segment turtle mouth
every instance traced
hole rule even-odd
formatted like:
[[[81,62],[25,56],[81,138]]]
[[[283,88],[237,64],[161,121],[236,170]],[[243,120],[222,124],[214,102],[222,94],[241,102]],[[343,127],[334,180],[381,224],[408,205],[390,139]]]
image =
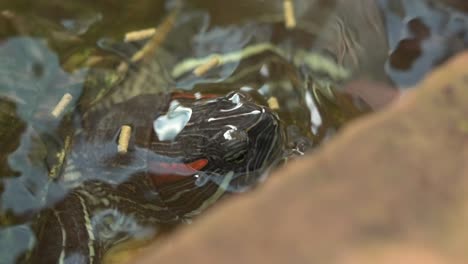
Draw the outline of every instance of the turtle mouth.
[[[172,162],[152,160],[148,162],[148,173],[154,185],[159,186],[161,185],[179,181],[188,177],[193,176],[199,172],[208,164],[208,159],[198,159],[191,162],[183,163],[185,162]]]

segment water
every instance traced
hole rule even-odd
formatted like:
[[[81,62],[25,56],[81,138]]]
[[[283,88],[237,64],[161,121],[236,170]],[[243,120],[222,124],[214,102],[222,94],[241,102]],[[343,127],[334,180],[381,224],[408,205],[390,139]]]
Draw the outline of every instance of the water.
[[[466,49],[468,41],[467,29],[468,25],[468,18],[465,13],[443,4],[437,1],[392,1],[380,0],[380,5],[386,11],[384,17],[387,24],[389,48],[390,48],[390,56],[385,66],[386,72],[393,82],[400,87],[410,87],[416,84],[420,80],[434,67],[441,64],[453,55]]]
[[[196,155],[198,150],[189,143],[170,143],[170,149],[181,154],[175,158],[154,156],[130,141],[130,156],[115,161],[114,145],[117,141],[119,125],[112,121],[117,119],[132,122],[136,118],[152,130],[164,131],[163,120],[173,118],[169,113],[158,118],[151,112],[171,103],[157,94],[178,90],[180,94],[176,101],[186,105],[177,108],[185,111],[181,122],[159,141],[169,141],[191,126],[186,114],[196,108],[184,92],[188,91],[196,97],[214,101],[216,95],[239,91],[250,96],[257,105],[271,109],[279,117],[282,134],[274,138],[267,137],[265,142],[281,142],[281,152],[272,156],[292,158],[314,150],[352,120],[379,109],[400,93],[414,85],[435,67],[466,48],[468,15],[447,2],[423,0],[295,1],[297,27],[289,31],[284,27],[281,1],[238,1],[194,0],[190,1],[141,1],[136,5],[130,2],[86,1],[79,3],[65,3],[53,1],[19,1],[0,5],[0,205],[0,263],[12,263],[37,241],[32,229],[38,215],[45,207],[59,205],[69,192],[91,178],[110,184],[123,183],[140,170],[148,158],[156,160],[159,172],[170,170],[160,164],[170,164],[174,174],[158,178],[158,183],[179,182],[188,173],[202,171],[212,164],[200,159],[190,160],[190,165],[179,166],[187,156]],[[266,180],[268,170],[239,179],[234,168],[226,165],[197,176],[193,185],[200,187],[212,186],[204,200],[214,202],[226,191],[239,192],[256,182]],[[219,136],[228,152],[213,148],[210,153],[223,153],[230,164],[243,163],[247,155],[256,156],[263,170],[262,156],[277,150],[253,154],[244,150],[253,135],[262,134],[254,125],[251,135],[240,129],[251,122],[247,120],[240,124],[226,123]],[[118,71],[123,62],[131,62],[133,56],[146,42],[123,43],[123,38],[126,32],[157,26],[181,7],[163,40],[153,55],[141,62],[130,63],[126,70]],[[107,233],[124,240],[127,234],[146,238],[161,228],[151,228],[119,211],[111,211],[112,215],[120,216],[104,226],[114,228]],[[135,195],[134,200],[139,201],[166,199],[170,205],[180,197],[199,197],[181,186]],[[220,122],[232,112],[239,111],[239,98],[222,101],[224,112],[208,111],[202,116]],[[50,113],[66,92],[74,98],[57,119],[53,118]],[[212,58],[215,53],[219,64],[202,76],[193,75],[193,70]],[[111,189],[101,195],[96,191],[100,203],[112,205]],[[154,100],[134,100],[134,106],[126,102],[141,94],[146,94]],[[91,128],[104,134],[80,139]],[[260,109],[247,110],[242,107],[237,115],[246,115]],[[152,137],[144,133],[136,135],[142,142]],[[105,190],[109,187],[97,187],[93,190]],[[108,142],[95,141],[103,138],[109,138]],[[275,163],[267,158],[269,166]],[[206,205],[199,200],[201,209]],[[122,114],[118,107],[127,112]],[[95,226],[105,223],[101,220]]]

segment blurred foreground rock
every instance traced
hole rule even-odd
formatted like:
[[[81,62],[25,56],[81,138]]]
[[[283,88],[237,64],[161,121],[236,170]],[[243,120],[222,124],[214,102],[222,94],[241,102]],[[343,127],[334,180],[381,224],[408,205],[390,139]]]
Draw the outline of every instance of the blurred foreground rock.
[[[170,241],[146,250],[137,263],[337,263],[349,264],[384,263],[424,263],[428,264],[449,263],[468,263],[468,227],[468,87],[468,53],[458,57],[432,74],[415,90],[404,96],[388,109],[353,123],[317,152],[291,164],[275,173],[267,183],[256,192],[230,200],[204,216],[193,225],[178,233]]]

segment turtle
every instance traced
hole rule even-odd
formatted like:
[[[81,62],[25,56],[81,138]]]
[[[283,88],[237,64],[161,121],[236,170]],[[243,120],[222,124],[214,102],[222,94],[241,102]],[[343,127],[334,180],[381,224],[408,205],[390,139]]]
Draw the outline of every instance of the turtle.
[[[203,95],[186,92],[173,92],[164,94],[140,95],[115,105],[111,108],[94,109],[82,114],[81,128],[76,131],[62,176],[70,185],[70,191],[61,201],[42,211],[33,225],[36,232],[37,241],[34,248],[26,258],[31,263],[99,263],[106,251],[113,246],[130,238],[152,235],[167,227],[187,222],[225,195],[247,190],[255,185],[282,156],[285,134],[278,116],[267,107],[258,104],[247,95],[240,92],[231,92],[225,95]],[[127,153],[118,152],[118,138],[123,124],[132,127]]]

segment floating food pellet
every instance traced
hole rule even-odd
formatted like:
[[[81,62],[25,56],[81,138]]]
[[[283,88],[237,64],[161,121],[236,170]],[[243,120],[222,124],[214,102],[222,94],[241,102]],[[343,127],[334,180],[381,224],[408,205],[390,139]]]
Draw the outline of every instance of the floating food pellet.
[[[121,153],[127,153],[130,139],[131,133],[131,127],[127,125],[123,125],[121,128],[121,129],[118,141],[118,152]]]
[[[270,109],[275,110],[279,109],[279,105],[278,101],[276,97],[270,97],[267,102],[270,108]]]
[[[156,29],[154,28],[149,28],[147,29],[139,30],[126,33],[124,38],[124,42],[131,42],[143,40],[151,37],[156,33]]]
[[[100,56],[91,56],[86,60],[85,65],[91,67],[96,65],[104,60],[104,58]]]
[[[160,25],[156,28],[157,33],[152,36],[150,40],[138,51],[132,56],[131,61],[134,62],[138,62],[146,58],[151,58],[157,49],[166,38],[169,33],[172,29],[176,18],[178,13],[177,11],[173,11],[170,15],[166,17]]]
[[[294,12],[294,8],[292,0],[284,0],[284,14],[285,24],[286,28],[290,29],[295,27],[296,25],[296,20]]]
[[[117,68],[117,72],[121,74],[123,74],[127,72],[129,68],[128,64],[126,62],[122,61],[118,66]]]
[[[71,94],[67,93],[66,93],[55,107],[51,113],[55,118],[59,117],[70,103],[73,98]]]
[[[215,67],[220,63],[220,59],[218,56],[214,56],[211,58],[205,63],[195,68],[193,72],[194,74],[195,75],[199,77],[205,74],[211,69],[214,67]]]
[[[13,12],[9,10],[3,10],[1,13],[1,15],[9,19],[11,19],[15,16]]]

